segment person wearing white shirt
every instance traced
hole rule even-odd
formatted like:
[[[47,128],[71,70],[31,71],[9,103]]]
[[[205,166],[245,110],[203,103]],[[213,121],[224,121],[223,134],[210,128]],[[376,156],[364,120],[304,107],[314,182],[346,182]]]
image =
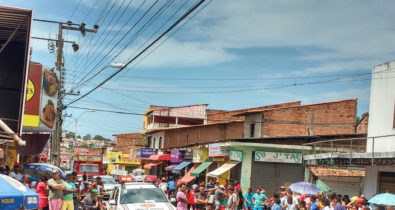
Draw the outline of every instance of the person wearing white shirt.
[[[13,171],[8,175],[11,177],[21,182],[23,181],[23,175],[20,171],[20,167],[19,163],[16,163],[14,166],[14,171]]]

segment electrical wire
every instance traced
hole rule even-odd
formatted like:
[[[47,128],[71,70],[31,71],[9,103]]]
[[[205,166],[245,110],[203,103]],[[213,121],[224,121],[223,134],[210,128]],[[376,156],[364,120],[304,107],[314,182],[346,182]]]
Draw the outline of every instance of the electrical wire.
[[[82,0],[79,0],[78,4],[76,5],[71,14],[69,18],[70,21],[71,19],[72,18],[79,7],[81,3]]]
[[[187,17],[201,5],[205,0],[200,0],[200,2],[198,3],[187,12],[174,23],[156,39],[152,42],[137,55],[132,59],[125,64],[125,66],[124,66],[115,72],[109,77],[102,82],[97,86],[73,101],[66,105],[67,108],[67,106],[72,104],[85,97],[103,85],[108,81],[118,74],[143,54],[163,37],[173,29],[183,20]]]

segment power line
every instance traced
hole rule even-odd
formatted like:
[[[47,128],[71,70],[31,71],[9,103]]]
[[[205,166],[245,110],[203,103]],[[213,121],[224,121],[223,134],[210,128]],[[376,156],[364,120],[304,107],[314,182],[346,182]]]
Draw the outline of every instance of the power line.
[[[126,63],[126,65],[118,70],[109,77],[102,82],[97,86],[92,89],[80,97],[69,103],[67,106],[72,104],[81,99],[85,97],[103,85],[108,81],[118,74],[138,58],[145,52],[161,39],[164,36],[168,33],[174,28],[183,20],[190,14],[198,8],[205,0],[200,0],[200,2],[198,3],[187,12],[174,23],[156,39],[152,42],[137,55],[132,59]]]
[[[93,10],[96,6],[99,1],[100,0],[96,0],[96,1],[92,7],[91,7],[89,11],[83,19],[82,22],[84,22],[89,16]]]
[[[71,19],[79,7],[81,3],[82,0],[79,0],[78,4],[76,5],[71,14],[69,20],[71,20]]]
[[[117,111],[113,110],[99,109],[83,107],[75,106],[68,106],[68,108],[71,108],[85,110],[92,110],[100,112],[104,112],[120,114],[135,115],[143,116],[146,114],[142,113],[133,112]]]

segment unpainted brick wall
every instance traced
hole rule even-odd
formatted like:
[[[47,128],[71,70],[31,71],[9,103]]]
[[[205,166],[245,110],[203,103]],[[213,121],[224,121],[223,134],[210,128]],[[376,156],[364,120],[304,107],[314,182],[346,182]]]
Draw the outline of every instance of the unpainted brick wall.
[[[348,100],[300,106],[269,110],[265,111],[263,115],[264,120],[262,132],[262,136],[267,137],[298,136],[321,135],[346,134],[355,133],[355,118],[357,102],[356,100]]]

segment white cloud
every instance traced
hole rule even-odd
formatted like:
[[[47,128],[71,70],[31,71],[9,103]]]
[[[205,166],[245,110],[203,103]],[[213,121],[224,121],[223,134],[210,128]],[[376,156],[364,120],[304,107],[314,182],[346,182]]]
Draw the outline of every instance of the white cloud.
[[[322,66],[306,69],[305,73],[320,72],[327,72],[343,70],[353,70],[363,68],[370,68],[374,65],[389,60],[395,51],[392,47],[395,43],[395,32],[391,17],[395,15],[395,11],[388,8],[395,6],[393,2],[385,2],[335,1],[260,1],[224,1],[219,0],[212,3],[180,31],[182,39],[187,45],[198,41],[201,47],[192,47],[189,52],[207,57],[212,55],[211,51],[218,52],[222,55],[227,55],[227,48],[237,48],[242,49],[254,47],[311,47],[325,50],[321,53],[316,51],[312,54],[307,53],[302,59],[323,61]],[[167,59],[177,56],[177,51],[163,50],[160,55]],[[193,64],[199,65],[202,61],[198,55]],[[151,57],[148,61],[154,61],[159,57]],[[215,60],[209,59],[206,64]],[[208,48],[206,52],[202,47]],[[182,46],[182,42],[176,46]],[[180,65],[184,64],[180,59]],[[172,60],[167,64],[173,64]]]

